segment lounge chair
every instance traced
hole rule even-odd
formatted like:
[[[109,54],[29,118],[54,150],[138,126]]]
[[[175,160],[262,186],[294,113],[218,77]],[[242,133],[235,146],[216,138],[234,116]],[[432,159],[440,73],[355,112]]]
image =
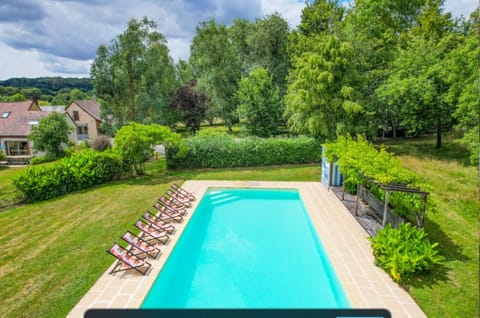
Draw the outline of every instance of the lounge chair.
[[[194,201],[195,199],[195,197],[194,193],[188,191],[174,183],[171,187],[172,190],[177,192],[183,195],[189,199],[190,201]]]
[[[186,197],[170,189],[169,190],[168,189],[163,197],[171,204],[180,208],[188,208],[192,206],[192,204],[190,200]]]
[[[163,221],[158,217],[147,210],[143,215],[143,216],[152,226],[153,227],[157,228],[162,231],[165,231],[170,234],[175,230],[175,227],[171,223]]]
[[[182,215],[184,215],[188,212],[187,211],[185,207],[180,207],[173,205],[166,199],[163,196],[159,198],[157,202],[158,204],[164,207],[167,207],[170,208],[166,210],[178,212]],[[157,207],[156,207],[157,209],[159,208]]]
[[[136,227],[146,235],[151,238],[146,241],[149,242],[155,240],[164,244],[169,240],[169,237],[166,231],[164,229],[163,231],[153,227],[145,223],[140,219],[135,223]]]
[[[156,202],[153,206],[157,211],[158,212],[154,215],[159,218],[163,221],[174,221],[180,223],[183,219],[183,213],[180,211],[174,209],[167,205]]]
[[[117,259],[117,263],[112,270],[110,274],[117,272],[126,270],[133,269],[144,275],[145,275],[148,270],[151,266],[151,265],[147,260],[136,255],[130,252],[116,243],[107,251]],[[145,267],[143,271],[140,268]]]
[[[156,259],[161,252],[160,249],[155,246],[156,245],[151,244],[139,237],[129,231],[127,231],[122,237],[123,240],[130,244],[131,248],[131,250],[129,251],[135,250],[137,251],[136,255],[139,255],[144,254]]]

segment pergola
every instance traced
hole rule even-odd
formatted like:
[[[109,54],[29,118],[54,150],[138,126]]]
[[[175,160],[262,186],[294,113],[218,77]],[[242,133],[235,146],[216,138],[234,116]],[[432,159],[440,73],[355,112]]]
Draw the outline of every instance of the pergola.
[[[418,227],[420,228],[423,227],[425,215],[428,192],[423,191],[417,187],[410,187],[405,183],[389,183],[385,184],[377,181],[369,177],[362,175],[366,182],[379,188],[385,191],[384,210],[383,212],[382,225],[384,228],[386,225],[386,218],[389,200],[390,193],[395,192],[411,193],[416,194],[420,196],[422,200],[422,205],[420,211],[414,211]],[[355,214],[357,215],[360,185],[357,183],[357,194],[356,199]]]

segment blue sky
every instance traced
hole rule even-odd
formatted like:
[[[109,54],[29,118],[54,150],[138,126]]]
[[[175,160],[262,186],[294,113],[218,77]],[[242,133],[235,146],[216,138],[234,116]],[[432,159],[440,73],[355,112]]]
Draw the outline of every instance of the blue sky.
[[[0,0],[0,80],[17,77],[61,76],[68,77],[88,77],[90,65],[100,44],[109,44],[112,39],[125,30],[128,20],[133,17],[139,19],[145,16],[156,21],[160,32],[166,36],[171,55],[176,62],[179,58],[188,58],[190,42],[194,34],[196,25],[201,21],[212,18],[221,23],[230,24],[234,18],[244,18],[252,20],[277,12],[287,20],[292,28],[299,24],[301,11],[305,1],[292,0],[114,0]],[[477,0],[445,0],[445,10],[452,12],[454,16],[469,15],[478,5]],[[348,0],[341,1],[348,5]]]

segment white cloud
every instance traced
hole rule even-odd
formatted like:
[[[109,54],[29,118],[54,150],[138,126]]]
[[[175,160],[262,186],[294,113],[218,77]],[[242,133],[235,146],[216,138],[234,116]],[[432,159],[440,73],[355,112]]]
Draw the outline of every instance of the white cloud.
[[[300,22],[301,12],[305,4],[303,1],[291,0],[280,0],[276,1],[266,0],[262,0],[262,10],[264,15],[272,14],[278,12],[283,18],[287,20],[289,24],[292,29],[296,27]]]
[[[465,16],[467,18],[469,17],[471,13],[473,13],[479,5],[478,1],[472,0],[446,0],[444,6],[444,12],[451,12],[454,17],[458,17],[461,15]]]
[[[291,28],[295,28],[300,22],[301,11],[305,4],[304,0],[176,0],[164,1],[138,0],[134,2],[130,0],[45,0],[41,1],[31,0],[0,0],[0,79],[7,79],[11,77],[66,76],[75,76],[82,77],[89,76],[89,66],[100,43],[108,45],[114,38],[126,29],[128,21],[132,18],[140,19],[145,16],[157,22],[159,31],[167,38],[170,54],[175,61],[188,58],[190,43],[198,23],[212,17],[219,23],[230,24],[234,18],[243,18],[252,20],[277,12],[288,21]],[[445,10],[457,17],[461,15],[468,17],[478,6],[477,0],[445,0]],[[340,0],[345,5],[353,0]]]

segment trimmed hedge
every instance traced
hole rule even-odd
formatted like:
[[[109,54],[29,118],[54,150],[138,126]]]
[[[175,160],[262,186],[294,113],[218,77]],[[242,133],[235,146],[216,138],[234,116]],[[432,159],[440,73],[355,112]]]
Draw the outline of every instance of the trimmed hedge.
[[[121,176],[123,169],[121,158],[110,152],[97,152],[90,149],[86,149],[79,153],[76,153],[69,157],[64,158],[55,164],[30,167],[26,170],[18,174],[13,180],[15,187],[24,194],[27,201],[34,201],[43,200],[56,197],[73,191],[90,187],[97,184],[102,184]]]
[[[284,164],[291,164],[312,163],[321,161],[321,144],[313,138],[304,137],[288,138],[271,138],[265,139],[253,137],[237,139],[225,134],[219,135],[210,135],[198,136],[187,139],[187,143],[188,152],[186,156],[181,158],[173,158],[178,151],[174,148],[167,148],[167,167],[175,169],[180,168],[222,168],[279,165]]]

